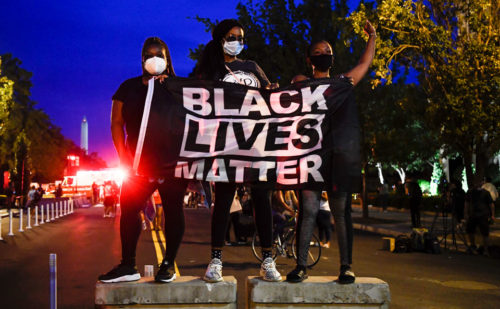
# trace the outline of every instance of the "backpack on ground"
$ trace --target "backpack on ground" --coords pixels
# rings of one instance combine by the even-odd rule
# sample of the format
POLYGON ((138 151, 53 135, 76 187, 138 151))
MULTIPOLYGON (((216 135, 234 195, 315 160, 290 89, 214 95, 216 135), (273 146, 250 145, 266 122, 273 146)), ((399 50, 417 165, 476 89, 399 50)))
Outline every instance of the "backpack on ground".
POLYGON ((424 234, 425 252, 435 254, 440 254, 441 252, 440 244, 436 236, 435 236, 430 233, 426 233, 424 234))
POLYGON ((405 253, 410 252, 412 251, 411 240, 406 234, 400 234, 402 235, 398 235, 395 240, 395 248, 393 252, 398 253, 405 253))

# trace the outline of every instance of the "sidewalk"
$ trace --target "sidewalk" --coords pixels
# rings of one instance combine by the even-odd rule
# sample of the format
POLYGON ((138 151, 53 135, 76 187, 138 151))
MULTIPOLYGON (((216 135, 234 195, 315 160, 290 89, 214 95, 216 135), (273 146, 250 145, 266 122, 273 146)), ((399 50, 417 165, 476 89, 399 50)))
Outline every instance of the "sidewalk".
MULTIPOLYGON (((353 225, 355 229, 366 231, 387 236, 397 236, 401 234, 405 234, 409 235, 412 231, 411 222, 411 218, 409 210, 400 209, 389 207, 385 213, 381 208, 369 206, 369 218, 365 219, 362 216, 362 208, 358 205, 352 205, 352 209, 353 225)), ((434 223, 434 234, 441 238, 446 226, 446 230, 451 234, 451 216, 449 213, 447 218, 444 218, 440 212, 434 223)), ((500 219, 496 219, 494 224, 490 226, 490 245, 500 245, 500 219)), ((427 228, 430 232, 435 216, 435 212, 421 212, 421 223, 422 227, 427 228)), ((462 243, 458 234, 456 235, 457 243, 462 243)), ((448 236, 448 242, 451 242, 451 236, 448 236)), ((480 238, 478 238, 476 243, 480 244, 480 238)))

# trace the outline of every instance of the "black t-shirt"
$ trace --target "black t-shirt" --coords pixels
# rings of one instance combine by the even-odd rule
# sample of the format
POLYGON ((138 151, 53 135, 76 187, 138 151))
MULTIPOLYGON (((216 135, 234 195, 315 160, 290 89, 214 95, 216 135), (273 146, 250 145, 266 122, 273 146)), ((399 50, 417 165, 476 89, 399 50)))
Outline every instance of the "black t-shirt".
POLYGON ((237 59, 232 62, 225 63, 228 68, 232 71, 225 74, 217 74, 215 77, 216 80, 220 80, 226 82, 237 83, 241 83, 235 79, 235 77, 243 83, 244 85, 259 88, 267 86, 270 83, 267 77, 263 71, 256 62, 249 60, 245 60, 237 59))
POLYGON ((125 123, 125 128, 127 136, 126 141, 127 148, 128 148, 132 155, 134 155, 140 129, 148 86, 143 84, 141 75, 127 80, 123 82, 113 96, 112 99, 121 101, 123 104, 122 112, 125 123))

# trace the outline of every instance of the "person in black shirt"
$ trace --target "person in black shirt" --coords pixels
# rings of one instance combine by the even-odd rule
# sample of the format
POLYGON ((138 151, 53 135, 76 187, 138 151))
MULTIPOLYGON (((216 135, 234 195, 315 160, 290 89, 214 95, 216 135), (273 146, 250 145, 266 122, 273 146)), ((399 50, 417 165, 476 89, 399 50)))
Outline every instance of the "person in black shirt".
MULTIPOLYGON (((334 217, 340 258, 340 273, 337 281, 342 284, 354 283, 356 275, 351 271, 353 240, 353 228, 351 216, 351 195, 353 182, 351 173, 360 174, 361 168, 359 142, 359 133, 360 127, 357 113, 357 107, 353 104, 349 104, 342 112, 342 121, 335 124, 332 131, 337 127, 350 127, 351 135, 335 136, 335 138, 344 140, 350 147, 348 152, 352 155, 348 158, 341 155, 332 156, 332 168, 339 175, 338 179, 332 179, 332 186, 328 191, 329 206, 334 217)), ((299 190, 299 210, 296 234, 297 254, 297 263, 296 268, 287 274, 287 282, 300 282, 307 278, 306 267, 309 247, 317 216, 319 211, 322 191, 318 190, 299 190)), ((331 46, 327 41, 321 40, 312 43, 307 51, 307 63, 313 67, 313 79, 330 78, 330 69, 333 64, 333 51, 331 46)), ((375 45, 376 31, 369 21, 366 21, 365 30, 369 36, 366 48, 360 59, 359 63, 347 73, 336 77, 354 86, 363 78, 372 62, 375 52, 375 45)), ((310 78, 303 75, 298 75, 293 78, 292 83, 303 81, 310 78)))
MULTIPOLYGON (((243 50, 244 34, 243 26, 237 21, 233 19, 227 19, 222 21, 214 28, 211 41, 206 45, 195 74, 199 79, 216 80, 235 83, 258 88, 276 88, 277 84, 271 84, 262 70, 254 61, 237 59, 237 55, 243 50)), ((217 182, 215 186, 215 200, 211 226, 212 242, 211 261, 208 266, 203 279, 209 282, 215 282, 222 281, 222 249, 224 245, 225 232, 227 228, 230 214, 230 210, 237 184, 217 182)), ((281 281, 281 277, 272 258, 272 233, 271 190, 256 187, 252 187, 251 191, 254 208, 256 225, 261 243, 263 260, 260 273, 264 280, 271 281, 281 281)))
MULTIPOLYGON (((98 277, 101 282, 118 282, 139 280, 140 276, 135 265, 136 248, 141 229, 141 223, 139 214, 146 201, 157 188, 164 205, 166 245, 166 252, 165 257, 154 279, 159 282, 169 282, 175 279, 174 261, 184 233, 184 217, 182 203, 187 182, 181 179, 174 179, 173 175, 160 179, 149 179, 148 177, 136 176, 131 171, 122 184, 120 200, 121 207, 120 232, 122 247, 122 258, 121 263, 107 273, 98 277)), ((160 38, 150 37, 144 42, 142 53, 142 61, 143 75, 129 79, 122 83, 112 98, 111 130, 114 144, 119 156, 122 166, 131 169, 139 133, 146 98, 148 81, 152 78, 164 79, 175 74, 167 45, 160 38)))
POLYGON ((412 226, 414 228, 420 228, 420 207, 422 199, 422 192, 420 187, 416 180, 407 177, 407 193, 409 197, 409 203, 411 216, 412 226))
POLYGON ((477 254, 475 236, 476 228, 478 228, 483 238, 484 255, 489 255, 489 226, 490 220, 494 220, 494 204, 490 194, 487 190, 481 188, 481 184, 478 184, 467 192, 465 205, 466 231, 469 237, 470 245, 468 251, 471 253, 477 254))

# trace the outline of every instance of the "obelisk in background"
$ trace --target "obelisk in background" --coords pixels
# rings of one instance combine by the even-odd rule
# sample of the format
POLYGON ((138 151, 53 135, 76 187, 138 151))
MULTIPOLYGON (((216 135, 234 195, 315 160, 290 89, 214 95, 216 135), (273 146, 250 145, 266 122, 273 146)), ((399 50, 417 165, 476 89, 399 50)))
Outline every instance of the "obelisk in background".
POLYGON ((86 117, 87 116, 84 116, 81 125, 81 140, 80 147, 85 150, 85 154, 88 154, 88 123, 86 117))

